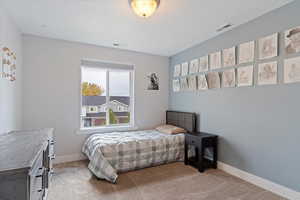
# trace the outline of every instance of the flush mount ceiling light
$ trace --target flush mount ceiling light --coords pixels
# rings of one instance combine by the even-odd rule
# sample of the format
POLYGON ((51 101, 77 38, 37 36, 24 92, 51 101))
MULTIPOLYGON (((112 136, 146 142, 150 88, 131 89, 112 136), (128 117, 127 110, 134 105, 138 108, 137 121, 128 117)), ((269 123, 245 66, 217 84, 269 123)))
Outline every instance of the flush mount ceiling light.
POLYGON ((129 0, 129 3, 135 13, 139 16, 144 17, 142 18, 147 18, 151 16, 157 9, 159 7, 160 1, 161 0, 129 0))

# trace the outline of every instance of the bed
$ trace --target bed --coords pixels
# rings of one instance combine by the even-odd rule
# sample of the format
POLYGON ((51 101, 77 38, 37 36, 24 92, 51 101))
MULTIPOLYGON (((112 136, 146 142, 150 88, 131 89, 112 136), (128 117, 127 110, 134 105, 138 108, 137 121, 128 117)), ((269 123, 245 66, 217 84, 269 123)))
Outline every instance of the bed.
MULTIPOLYGON (((105 133, 96 133, 89 137, 83 145, 82 152, 87 156, 90 161, 88 167, 95 176, 113 183, 116 183, 119 172, 124 172, 174 162, 184 160, 184 134, 169 135, 155 130, 146 130, 142 131, 121 132, 105 133)), ((196 115, 193 113, 170 111, 166 111, 166 123, 172 125, 184 128, 187 132, 192 132, 196 130, 196 115)))

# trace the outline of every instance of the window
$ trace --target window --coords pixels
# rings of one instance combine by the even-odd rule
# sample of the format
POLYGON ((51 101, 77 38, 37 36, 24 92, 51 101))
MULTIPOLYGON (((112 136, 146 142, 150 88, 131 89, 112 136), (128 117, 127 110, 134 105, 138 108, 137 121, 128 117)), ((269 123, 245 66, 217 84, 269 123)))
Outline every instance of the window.
POLYGON ((132 127, 134 125, 133 82, 133 66, 117 64, 97 62, 93 61, 82 61, 81 70, 81 128, 95 128, 128 126, 132 127))

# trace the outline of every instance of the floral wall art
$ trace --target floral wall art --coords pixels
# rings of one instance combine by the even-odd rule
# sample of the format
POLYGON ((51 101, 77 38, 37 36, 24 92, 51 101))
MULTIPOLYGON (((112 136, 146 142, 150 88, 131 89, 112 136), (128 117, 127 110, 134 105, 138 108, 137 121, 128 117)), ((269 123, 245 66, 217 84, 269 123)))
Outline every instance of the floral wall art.
POLYGON ((290 29, 285 32, 285 50, 287 54, 291 54, 300 52, 300 26, 295 28, 290 29))
POLYGON ((234 66, 236 63, 236 56, 235 47, 231 47, 233 48, 224 49, 223 52, 223 66, 226 67, 234 66))
POLYGON ((255 61, 254 60, 254 54, 255 42, 253 41, 249 41, 251 42, 242 43, 244 44, 239 45, 239 64, 247 63, 255 61))
POLYGON ((300 82, 300 57, 298 57, 294 58, 286 59, 284 62, 284 82, 287 83, 293 83, 300 82))
POLYGON ((266 59, 270 58, 275 57, 278 55, 278 33, 276 33, 269 36, 264 37, 259 40, 259 58, 262 59, 266 59))
POLYGON ((258 84, 261 85, 276 84, 277 82, 277 62, 275 61, 276 62, 272 62, 259 64, 258 69, 258 84))
POLYGON ((209 60, 208 55, 206 56, 204 56, 199 59, 199 72, 207 72, 208 70, 208 64, 209 60))
POLYGON ((227 87, 235 87, 236 82, 235 75, 236 77, 235 73, 235 69, 231 69, 224 71, 222 74, 222 87, 226 88, 227 87))
POLYGON ((0 56, 1 62, 1 77, 8 80, 12 81, 12 82, 16 80, 17 61, 17 58, 16 54, 7 47, 3 46, 2 48, 1 46, 1 53, 0 51, 1 57, 0 56))
POLYGON ((210 59, 210 67, 212 70, 221 68, 221 52, 219 51, 217 52, 211 53, 209 57, 210 59))

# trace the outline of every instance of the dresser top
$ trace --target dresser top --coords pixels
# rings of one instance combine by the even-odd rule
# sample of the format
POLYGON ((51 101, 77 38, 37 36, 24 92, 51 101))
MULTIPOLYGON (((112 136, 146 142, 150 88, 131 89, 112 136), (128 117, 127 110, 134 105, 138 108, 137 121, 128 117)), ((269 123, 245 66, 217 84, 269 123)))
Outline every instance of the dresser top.
POLYGON ((26 170, 30 169, 33 165, 37 157, 43 150, 47 146, 48 140, 53 135, 53 129, 39 129, 41 130, 21 131, 14 131, 4 135, 0 135, 0 173, 9 171, 18 170, 26 170))

